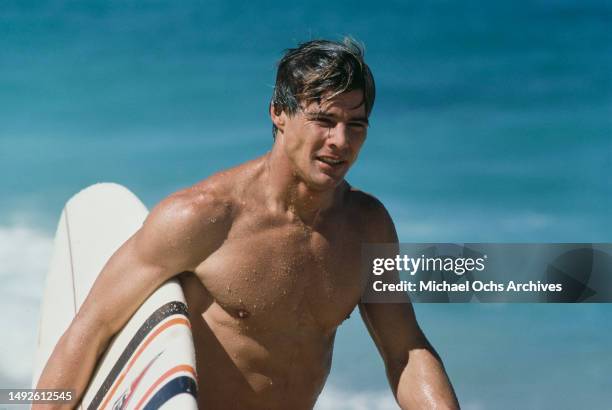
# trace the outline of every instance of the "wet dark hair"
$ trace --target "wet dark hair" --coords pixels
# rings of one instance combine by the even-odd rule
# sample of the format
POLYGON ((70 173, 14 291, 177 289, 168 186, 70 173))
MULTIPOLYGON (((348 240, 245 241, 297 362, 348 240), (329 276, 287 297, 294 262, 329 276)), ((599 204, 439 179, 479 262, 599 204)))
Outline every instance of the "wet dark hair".
MULTIPOLYGON (((352 38, 345 38, 341 43, 327 40, 315 40, 303 43, 296 48, 287 50, 278 64, 278 69, 271 103, 276 113, 284 112, 288 115, 294 115, 298 110, 302 102, 309 103, 314 101, 322 103, 342 93, 357 90, 363 90, 363 102, 367 117, 371 112, 375 98, 375 83, 371 72, 364 60, 364 48, 352 38)), ((273 138, 276 134, 277 128, 273 124, 273 138)))

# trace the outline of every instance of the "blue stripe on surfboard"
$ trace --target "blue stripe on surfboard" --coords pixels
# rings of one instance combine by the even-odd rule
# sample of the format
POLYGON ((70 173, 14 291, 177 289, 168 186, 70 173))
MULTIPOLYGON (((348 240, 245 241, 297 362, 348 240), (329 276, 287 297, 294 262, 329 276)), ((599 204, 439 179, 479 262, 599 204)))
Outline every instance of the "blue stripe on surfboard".
POLYGON ((197 389, 196 382, 192 377, 186 376, 180 376, 173 379, 167 383, 159 390, 155 394, 147 403, 143 408, 143 410, 156 410, 169 400, 174 397, 180 394, 189 394, 197 399, 196 395, 197 389))
POLYGON ((132 338, 109 373, 91 402, 88 406, 88 410, 93 410, 97 409, 115 381, 123 368, 141 343, 156 325, 166 318, 173 315, 182 315, 188 318, 187 308, 184 303, 178 301, 174 301, 165 304, 152 313, 141 326, 132 338))

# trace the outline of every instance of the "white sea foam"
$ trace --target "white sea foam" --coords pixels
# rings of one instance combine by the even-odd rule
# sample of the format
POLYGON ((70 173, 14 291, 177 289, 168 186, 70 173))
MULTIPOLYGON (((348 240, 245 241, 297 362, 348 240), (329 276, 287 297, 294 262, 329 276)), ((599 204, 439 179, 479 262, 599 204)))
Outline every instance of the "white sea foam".
POLYGON ((314 410, 395 410, 399 408, 394 399, 391 390, 355 391, 342 389, 336 386, 331 385, 327 385, 319 398, 314 410))
POLYGON ((30 227, 26 224, 0 225, 0 295, 0 329, 4 330, 0 338, 0 389, 5 383, 15 387, 28 388, 30 382, 38 325, 40 304, 45 274, 52 250, 52 239, 51 234, 30 227))
MULTIPOLYGON (((394 399, 390 389, 384 390, 357 391, 342 389, 332 385, 327 385, 322 393, 315 407, 315 410, 397 410, 399 407, 394 399)), ((482 410, 488 407, 482 401, 472 400, 461 404, 461 407, 467 410, 482 410)))

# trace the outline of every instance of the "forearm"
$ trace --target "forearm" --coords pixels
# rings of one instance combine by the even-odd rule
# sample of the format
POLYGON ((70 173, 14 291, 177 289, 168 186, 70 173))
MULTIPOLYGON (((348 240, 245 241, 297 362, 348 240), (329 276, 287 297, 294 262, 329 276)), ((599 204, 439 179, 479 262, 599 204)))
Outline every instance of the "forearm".
POLYGON ((54 409, 66 409, 73 408, 79 402, 92 374, 98 359, 109 339, 102 337, 101 333, 89 335, 83 332, 79 332, 74 329, 69 329, 60 339, 46 365, 37 384, 37 389, 57 389, 73 391, 74 400, 69 403, 61 404, 34 404, 31 410, 54 409))
POLYGON ((395 378, 396 394, 397 401, 402 409, 459 409, 459 404, 449 379, 439 358, 431 348, 418 348, 410 351, 407 363, 395 378))

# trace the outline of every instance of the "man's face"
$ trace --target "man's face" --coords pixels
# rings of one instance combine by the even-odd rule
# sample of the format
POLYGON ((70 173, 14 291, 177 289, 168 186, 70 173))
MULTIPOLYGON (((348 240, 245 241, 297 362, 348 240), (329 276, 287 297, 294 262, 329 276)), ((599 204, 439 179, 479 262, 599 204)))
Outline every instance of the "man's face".
POLYGON ((363 101, 363 94, 361 90, 356 90, 343 93, 321 104, 315 102, 303 106, 293 117, 286 116, 286 122, 284 128, 284 150, 294 166, 294 170, 301 179, 312 189, 323 190, 332 188, 342 182, 349 169, 356 160, 367 134, 368 122, 363 101))

